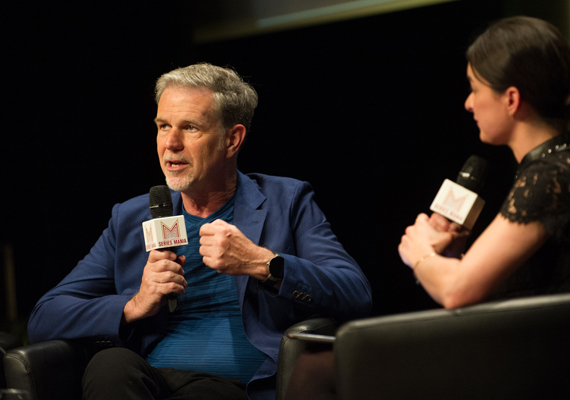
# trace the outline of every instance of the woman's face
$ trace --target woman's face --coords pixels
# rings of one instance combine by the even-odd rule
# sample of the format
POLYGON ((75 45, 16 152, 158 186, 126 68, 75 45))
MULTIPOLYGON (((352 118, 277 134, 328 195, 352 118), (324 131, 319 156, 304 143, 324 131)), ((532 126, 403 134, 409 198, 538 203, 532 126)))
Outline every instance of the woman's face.
POLYGON ((465 106, 466 110, 472 112, 475 120, 480 130, 480 138, 482 142, 497 145, 508 144, 512 123, 512 119, 509 114, 508 107, 508 97, 504 94, 498 93, 492 89, 487 81, 479 75, 476 76, 470 64, 467 65, 467 76, 471 87, 471 91, 465 102, 465 106))

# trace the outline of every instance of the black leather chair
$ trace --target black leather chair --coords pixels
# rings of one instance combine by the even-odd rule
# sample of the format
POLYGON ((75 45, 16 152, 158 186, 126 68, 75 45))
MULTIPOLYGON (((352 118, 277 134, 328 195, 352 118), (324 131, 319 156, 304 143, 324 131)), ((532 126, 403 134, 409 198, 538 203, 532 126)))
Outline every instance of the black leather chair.
MULTIPOLYGON (((13 349, 7 352, 4 362, 8 387, 26 390, 31 394, 31 400, 80 400, 82 395, 81 382, 84 370, 88 362, 97 349, 77 342, 65 340, 54 340, 13 349)), ((333 334, 336 327, 334 320, 327 318, 314 318, 295 325, 288 329, 281 342, 277 376, 277 400, 282 398, 296 357, 303 352, 307 344, 297 340, 292 340, 287 337, 289 333, 306 331, 310 333, 333 334)))
POLYGON ((338 326, 335 320, 328 318, 314 318, 292 326, 285 332, 281 341, 278 363, 276 400, 283 399, 292 371, 298 357, 302 353, 310 346, 315 345, 310 342, 289 338, 288 335, 302 332, 326 335, 334 335, 338 326))
POLYGON ((341 400, 393 399, 570 399, 570 294, 559 294, 492 302, 448 311, 441 309, 365 319, 346 323, 338 329, 334 349, 338 379, 338 388, 341 400))
POLYGON ((22 346, 22 341, 17 336, 7 332, 0 332, 0 388, 7 388, 6 383, 3 362, 4 355, 11 349, 22 346))

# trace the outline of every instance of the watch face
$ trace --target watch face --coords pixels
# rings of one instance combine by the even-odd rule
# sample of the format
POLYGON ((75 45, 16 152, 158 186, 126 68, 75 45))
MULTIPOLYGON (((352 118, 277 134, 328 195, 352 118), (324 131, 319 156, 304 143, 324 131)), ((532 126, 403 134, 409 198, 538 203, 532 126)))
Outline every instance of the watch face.
POLYGON ((270 261, 269 266, 269 272, 273 278, 280 279, 282 279, 284 275, 284 260, 282 256, 278 254, 276 254, 276 256, 270 261))

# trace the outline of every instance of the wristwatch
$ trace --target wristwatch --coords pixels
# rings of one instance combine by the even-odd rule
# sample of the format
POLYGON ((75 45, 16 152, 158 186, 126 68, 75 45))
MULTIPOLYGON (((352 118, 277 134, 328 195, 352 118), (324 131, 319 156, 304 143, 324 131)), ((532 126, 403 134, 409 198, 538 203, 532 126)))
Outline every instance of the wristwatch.
POLYGON ((284 258, 280 255, 274 252, 274 257, 267 263, 269 274, 265 280, 261 282, 265 287, 272 287, 276 284, 283 279, 284 273, 284 258))

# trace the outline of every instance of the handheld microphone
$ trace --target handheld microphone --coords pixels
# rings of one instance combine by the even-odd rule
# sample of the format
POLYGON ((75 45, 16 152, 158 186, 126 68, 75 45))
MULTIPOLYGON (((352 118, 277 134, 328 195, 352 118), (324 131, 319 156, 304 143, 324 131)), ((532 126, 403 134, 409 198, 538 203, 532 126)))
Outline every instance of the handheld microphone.
POLYGON ((456 179, 456 183, 470 190, 475 193, 479 192, 485 182, 488 172, 488 162, 483 158, 472 154, 468 159, 463 166, 456 179))
MULTIPOLYGON (((183 215, 173 216, 173 207, 171 195, 168 186, 162 185, 150 187, 149 196, 149 203, 151 215, 153 219, 142 223, 145 240, 146 252, 156 249, 165 249, 169 251, 174 251, 173 247, 181 246, 188 244, 187 234, 183 215)), ((169 313, 173 312, 177 305, 177 293, 171 293, 167 295, 169 313)))
POLYGON ((483 185, 488 172, 487 170, 488 162, 484 159, 478 156, 472 155, 468 159, 459 173, 456 182, 446 179, 442 185, 430 207, 430 210, 438 213, 470 230, 472 229, 485 203, 477 194, 483 185))

